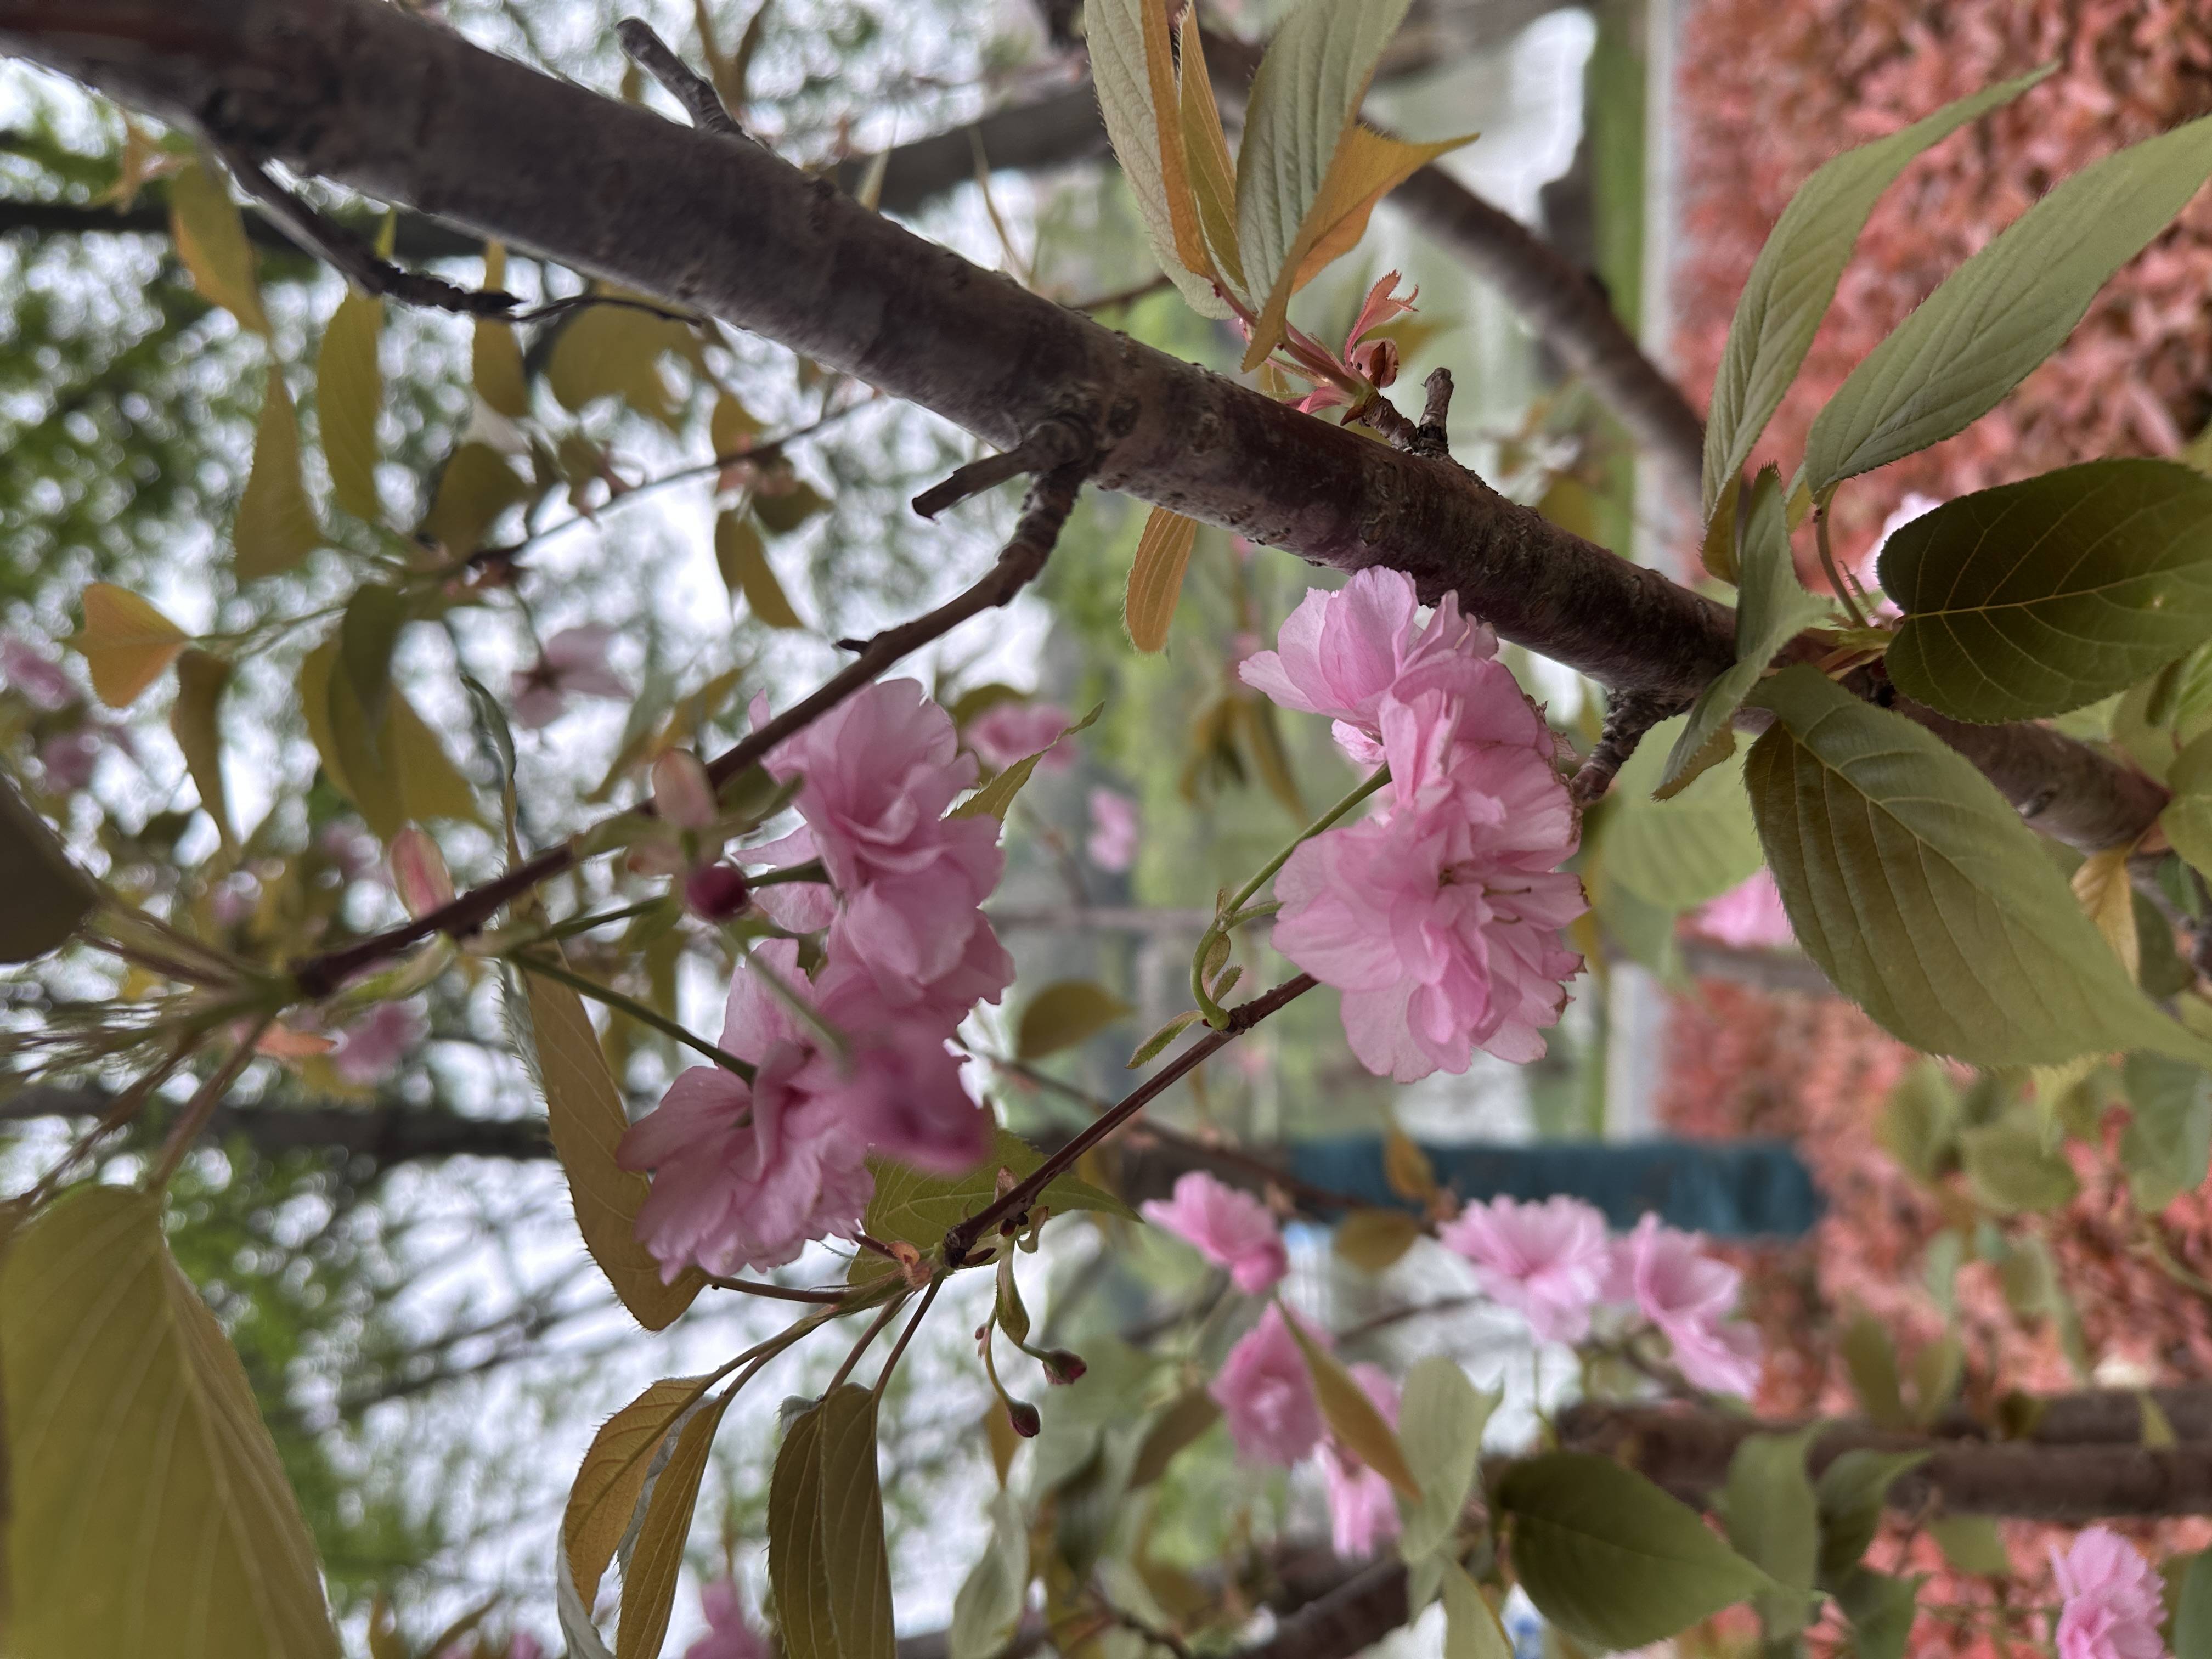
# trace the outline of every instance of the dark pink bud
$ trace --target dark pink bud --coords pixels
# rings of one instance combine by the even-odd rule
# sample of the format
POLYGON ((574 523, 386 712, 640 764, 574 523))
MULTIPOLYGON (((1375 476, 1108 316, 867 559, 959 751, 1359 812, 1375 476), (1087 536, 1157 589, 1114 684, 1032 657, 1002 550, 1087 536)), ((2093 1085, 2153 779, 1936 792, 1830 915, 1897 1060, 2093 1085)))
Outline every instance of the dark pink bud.
POLYGON ((1016 1433, 1024 1438, 1035 1437, 1041 1431, 1041 1418, 1036 1407, 1027 1401, 1009 1399, 1006 1402, 1008 1419, 1016 1433))
POLYGON ((699 866, 689 873, 684 885, 684 903, 694 915, 712 922, 726 921, 741 914, 750 903, 750 886, 743 872, 727 863, 718 863, 699 866))
POLYGON ((1046 1353, 1041 1362, 1049 1382, 1056 1385, 1067 1385, 1077 1382, 1086 1373, 1087 1366, 1080 1356, 1066 1350, 1054 1350, 1046 1353))

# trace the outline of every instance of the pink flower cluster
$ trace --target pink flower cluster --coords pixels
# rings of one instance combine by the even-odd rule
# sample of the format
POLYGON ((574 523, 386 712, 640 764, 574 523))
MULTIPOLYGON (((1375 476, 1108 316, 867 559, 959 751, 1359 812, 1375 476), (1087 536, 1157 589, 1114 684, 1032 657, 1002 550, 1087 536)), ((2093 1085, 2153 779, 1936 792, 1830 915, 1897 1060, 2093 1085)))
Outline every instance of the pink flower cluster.
POLYGON ((996 1000, 1012 977, 1012 963, 979 908, 1003 866, 994 819, 945 817, 945 810, 976 775, 974 758, 959 753, 951 717, 909 680, 872 685, 771 752, 766 764, 776 777, 804 779, 794 801, 805 827, 744 858, 781 866, 820 859, 832 885, 797 883, 760 890, 760 901, 787 928, 826 931, 822 964, 811 981, 799 971, 798 943, 781 939, 758 945, 730 989, 720 1047, 755 1069, 750 1082, 723 1066, 691 1067, 673 1080, 659 1107, 626 1132, 618 1157, 625 1168, 654 1172, 653 1188, 639 1214, 639 1233, 671 1279, 690 1263, 718 1274, 787 1263, 811 1240, 849 1234, 873 1192, 868 1151, 945 1175, 969 1170, 988 1152, 992 1120, 965 1092, 947 1038, 977 1000, 996 1000))
POLYGON ((1029 704, 1013 701, 999 702, 969 722, 963 735, 968 746, 994 771, 1035 754, 1040 770, 1059 770, 1073 765, 1075 757, 1061 734, 1074 722, 1064 708, 1051 702, 1029 704))
POLYGON ((2052 1571, 2063 1601, 2055 1635, 2059 1659, 2164 1659, 2166 1649, 2159 1632, 2165 1617, 2159 1573, 2118 1534, 2100 1526, 2081 1531, 2064 1556, 2051 1548, 2052 1571))
POLYGON ((1476 1048, 1520 1063, 1543 1055, 1542 1029, 1556 1022, 1582 958, 1561 942, 1560 930, 1588 908, 1578 878, 1557 868, 1577 848, 1580 823, 1554 763, 1558 747, 1541 715, 1497 658, 1490 629, 1461 616, 1450 594, 1423 625, 1412 580, 1396 571, 1367 569, 1337 593, 1311 592, 1281 627, 1278 651, 1256 653, 1240 665, 1241 678, 1285 708, 1331 716, 1337 741, 1361 764, 1388 763, 1392 779, 1374 817, 1318 835, 1297 848, 1278 877, 1274 946, 1300 968, 1342 991, 1342 1019, 1352 1051, 1370 1071, 1409 1082, 1437 1071, 1465 1072, 1476 1048))
POLYGON ((1469 1206, 1438 1231, 1440 1241, 1471 1262, 1485 1295, 1524 1315, 1539 1340, 1573 1343, 1588 1335, 1595 1310, 1609 1303, 1632 1307, 1668 1340, 1675 1365, 1693 1386, 1746 1396, 1758 1386, 1761 1349, 1755 1328, 1732 1316, 1741 1288, 1739 1271, 1705 1253, 1701 1237, 1665 1226, 1649 1212, 1626 1238, 1610 1242, 1601 1212, 1583 1201, 1558 1195, 1540 1203, 1503 1197, 1469 1206))
POLYGON ((1248 1295, 1264 1295, 1283 1279, 1288 1269, 1288 1255, 1273 1218, 1257 1199, 1228 1187, 1211 1175, 1194 1170, 1178 1178, 1170 1201, 1148 1200, 1140 1206, 1146 1219, 1187 1241, 1214 1264, 1229 1269, 1235 1287, 1248 1295))

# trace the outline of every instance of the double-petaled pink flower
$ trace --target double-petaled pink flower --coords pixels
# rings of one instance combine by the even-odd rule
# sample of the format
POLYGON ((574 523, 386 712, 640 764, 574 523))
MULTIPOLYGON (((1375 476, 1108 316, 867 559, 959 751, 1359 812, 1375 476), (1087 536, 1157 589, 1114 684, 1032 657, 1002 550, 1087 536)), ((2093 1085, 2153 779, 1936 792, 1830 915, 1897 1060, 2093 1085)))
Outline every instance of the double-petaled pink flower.
POLYGON ((968 746, 995 771, 1030 756, 1036 756, 1039 770, 1059 770, 1073 765, 1076 757, 1060 737, 1073 722, 1065 708, 1051 702, 1027 704, 1010 700, 995 703, 968 723, 964 734, 968 746))
POLYGON ((1283 1279, 1288 1269, 1287 1253, 1274 1218, 1256 1198, 1228 1187, 1209 1174, 1194 1170, 1178 1178, 1170 1200, 1149 1200, 1141 1207, 1145 1218, 1185 1240, 1216 1265, 1227 1268, 1237 1288, 1249 1295, 1264 1295, 1283 1279))
POLYGON ((709 1630, 685 1650, 684 1659, 769 1659, 768 1644, 747 1620, 737 1588, 731 1581, 725 1579, 707 1583, 701 1590, 702 1605, 709 1630))
POLYGON ((1756 1389, 1760 1375, 1760 1342, 1755 1328, 1733 1316, 1742 1279, 1737 1269, 1705 1253, 1702 1237, 1664 1226, 1656 1214, 1647 1212, 1632 1232, 1615 1244, 1608 1294, 1611 1299, 1633 1304, 1669 1341, 1675 1365, 1692 1385, 1717 1392, 1748 1395, 1756 1389))
POLYGON ((533 729, 550 725, 565 712, 570 695, 582 695, 620 698, 630 696, 629 687, 607 666, 607 652, 614 631, 606 626, 595 624, 564 629, 546 640, 538 662, 512 676, 511 714, 514 725, 533 729))
MULTIPOLYGON (((1321 1455, 1327 1489, 1334 1553, 1348 1560, 1371 1555, 1379 1545, 1399 1535, 1402 1524, 1393 1489, 1386 1479, 1365 1465, 1333 1435, 1325 1439, 1321 1455)), ((1397 1383, 1376 1366, 1361 1362, 1348 1367, 1351 1375, 1388 1425, 1395 1431, 1398 1425, 1401 1396, 1397 1383)))
POLYGON ((2063 1601, 2055 1637, 2060 1659, 2163 1659, 2166 1650, 2159 1632, 2164 1618, 2160 1577, 2120 1535, 2104 1527, 2092 1527, 2081 1533, 2063 1556, 2054 1547, 2051 1552, 2054 1577, 2063 1601))
POLYGON ((1124 795, 1100 787, 1091 791, 1089 804, 1091 830, 1085 847, 1088 858, 1101 870, 1117 874, 1127 871, 1134 862, 1139 838, 1140 823, 1137 805, 1124 795))
POLYGON ((1694 914, 1692 924, 1701 933, 1723 944, 1743 949, 1777 949, 1793 945, 1796 940, 1771 871, 1763 870, 1707 902, 1694 914))
POLYGON ((1593 1309, 1605 1297, 1614 1257, 1602 1213, 1582 1200, 1557 1194, 1540 1202, 1521 1202, 1506 1196, 1469 1205, 1438 1231, 1439 1241, 1472 1263, 1482 1290, 1490 1298, 1522 1313, 1539 1340, 1577 1343, 1589 1333, 1593 1309))
POLYGON ((751 1083, 720 1066, 692 1067, 677 1076, 659 1107, 625 1132, 617 1156, 623 1168, 653 1172, 653 1188, 639 1212, 638 1232, 671 1279, 690 1263, 720 1275, 792 1261, 810 1240, 850 1234, 874 1188, 864 1157, 871 1147, 925 1169, 954 1174, 973 1166, 988 1150, 991 1120, 961 1088, 958 1064, 933 1026, 904 1020, 874 1000, 872 980, 832 963, 817 986, 798 973, 796 943, 774 939, 756 949, 757 970, 739 972, 729 994, 720 1047, 757 1068, 751 1083), (823 1020, 848 1039, 840 1053, 763 977, 775 975, 787 994, 811 1001, 823 1020))
POLYGON ((1337 714, 1337 735, 1355 754, 1370 740, 1393 775, 1379 814, 1314 837, 1297 848, 1279 877, 1275 949, 1341 993, 1343 1024, 1353 1052, 1370 1070, 1407 1083, 1438 1070, 1465 1072, 1475 1048, 1522 1063, 1544 1054, 1541 1030, 1556 1022, 1581 957, 1562 943, 1559 931, 1587 908, 1578 878, 1556 868, 1577 845, 1578 821, 1554 764, 1554 743, 1540 714, 1490 653, 1488 630, 1458 625, 1445 603, 1424 634, 1413 633, 1412 582, 1396 573, 1368 571, 1309 618, 1297 657, 1288 648, 1255 683, 1287 704, 1337 714), (1300 700, 1291 703, 1269 682, 1282 675, 1300 700))
POLYGON ((1312 1451, 1322 1438, 1323 1418, 1309 1369, 1280 1304, 1270 1303, 1259 1322, 1233 1346, 1207 1391, 1221 1408, 1230 1432, 1241 1456, 1248 1462, 1291 1466, 1312 1451))

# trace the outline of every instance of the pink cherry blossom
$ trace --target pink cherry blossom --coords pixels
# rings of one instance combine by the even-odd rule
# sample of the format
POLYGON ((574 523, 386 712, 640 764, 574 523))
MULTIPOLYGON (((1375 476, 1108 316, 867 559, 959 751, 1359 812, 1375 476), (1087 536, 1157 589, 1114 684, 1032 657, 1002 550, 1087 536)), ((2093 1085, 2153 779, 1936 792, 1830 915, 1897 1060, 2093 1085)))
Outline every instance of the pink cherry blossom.
POLYGON ((82 695, 63 668, 17 635, 0 635, 0 680, 37 708, 51 713, 81 700, 82 695))
POLYGON ((328 1059, 341 1079, 361 1088, 372 1085, 390 1077, 403 1060, 417 1049, 428 1036, 428 1022, 419 1004, 411 1002, 382 1002, 341 1031, 328 1059))
POLYGON ((685 1650, 684 1659, 769 1659, 769 1645, 747 1621, 737 1589, 731 1581, 725 1579, 704 1584, 700 1595, 708 1631, 685 1650))
MULTIPOLYGON (((1575 848, 1579 825, 1549 758, 1526 744, 1459 743, 1436 725, 1408 720, 1393 759, 1392 804, 1382 815, 1322 834, 1298 847, 1277 878, 1275 892, 1283 903, 1273 943, 1290 960, 1342 992, 1342 1020, 1354 1054, 1371 1071, 1407 1083, 1439 1070, 1464 1073, 1476 1048, 1522 1063, 1545 1053, 1540 1030, 1556 1022, 1580 957, 1560 942, 1559 931, 1587 908, 1577 878, 1555 869, 1575 848)), ((1401 726, 1395 708, 1388 714, 1394 732, 1401 726)))
POLYGON ((989 817, 946 817, 945 810, 976 777, 974 757, 959 753, 951 719, 910 679, 872 684, 771 751, 765 764, 776 777, 804 776, 795 804, 807 827, 785 841, 746 853, 748 862, 789 863, 820 857, 842 901, 832 928, 831 951, 866 967, 885 999, 895 1003, 996 997, 1012 978, 1012 964, 979 909, 1004 868, 997 822, 989 817))
POLYGON ((1698 932, 1723 944, 1742 949, 1775 949, 1790 946, 1796 942, 1771 871, 1764 869, 1705 904, 1694 913, 1692 924, 1698 932))
POLYGON ((1233 1346, 1208 1390, 1220 1407, 1238 1453, 1248 1462, 1289 1466, 1306 1455, 1322 1441, 1323 1418, 1306 1363, 1279 1304, 1270 1303, 1260 1322, 1233 1346))
POLYGON ((1090 860, 1101 870, 1115 873, 1127 872, 1135 860, 1140 831, 1140 819, 1136 803, 1115 791, 1098 787, 1091 792, 1089 804, 1091 830, 1085 848, 1090 860))
MULTIPOLYGON (((1387 1480, 1364 1464, 1331 1435, 1324 1441, 1321 1455, 1327 1486, 1333 1547, 1337 1556, 1352 1560, 1371 1555, 1379 1545, 1399 1535, 1402 1525, 1393 1490, 1387 1480)), ((1395 1430, 1399 1419, 1400 1393, 1395 1382, 1376 1366, 1361 1362, 1347 1369, 1387 1424, 1395 1430)))
POLYGON ((2159 1632, 2164 1617, 2160 1577, 2135 1549, 2109 1528, 2092 1527, 2080 1533, 2063 1556, 2053 1547, 2051 1553, 2054 1576, 2063 1601, 2055 1635, 2059 1659, 2162 1659, 2166 1650, 2159 1632))
POLYGON ((1742 1278, 1735 1268, 1704 1253, 1702 1237, 1664 1226, 1656 1213, 1646 1213, 1632 1233, 1615 1244, 1608 1297, 1633 1304, 1669 1340, 1675 1365, 1694 1387, 1747 1396, 1757 1387, 1761 1370, 1759 1335, 1749 1323, 1732 1318, 1742 1278))
POLYGON ((46 789, 56 793, 70 793, 87 787, 95 774, 100 757, 107 747, 104 728, 90 723, 48 738, 38 748, 37 757, 46 789))
POLYGON ((1050 702, 1029 704, 1006 700, 994 704, 968 723, 963 734, 968 746, 995 771, 1031 755, 1040 756, 1037 765, 1040 770, 1056 770, 1073 766, 1075 757, 1069 744, 1060 740, 1062 732, 1073 722, 1064 708, 1050 702))
POLYGON ((1588 1334, 1592 1310, 1604 1294, 1613 1261, 1603 1214, 1583 1200, 1559 1194, 1537 1203, 1504 1197, 1470 1205, 1437 1232, 1441 1242, 1471 1262, 1485 1295, 1524 1315, 1534 1334, 1541 1340, 1573 1343, 1588 1334))
POLYGON ((1281 626, 1276 651, 1257 653, 1238 665, 1239 678, 1285 708, 1331 716, 1337 741, 1360 763, 1372 766, 1381 759, 1379 714, 1381 702, 1408 670, 1445 654, 1486 659, 1494 655, 1497 642, 1488 628, 1460 617, 1455 595, 1447 594, 1426 625, 1417 623, 1418 603, 1412 579, 1397 571, 1372 568, 1358 572, 1340 592, 1311 591, 1281 626))
POLYGON ((511 684, 511 718, 515 725, 533 730, 550 724, 565 712, 569 695, 581 695, 622 698, 630 696, 629 687, 607 666, 606 656, 613 629, 595 624, 564 629, 545 641, 538 661, 513 675, 511 684))
POLYGON ((438 843, 421 827, 411 823, 403 826, 392 840, 388 856, 395 890, 410 916, 419 918, 453 901, 457 892, 438 843))
POLYGON ((1149 1200, 1140 1206, 1146 1218, 1188 1242, 1216 1265, 1227 1268, 1237 1288, 1248 1295, 1264 1295, 1283 1279, 1288 1269, 1287 1253, 1274 1218, 1255 1197, 1231 1188, 1205 1171, 1191 1170, 1177 1178, 1170 1200, 1149 1200))
MULTIPOLYGON (((1401 274, 1394 270, 1377 280, 1368 292, 1347 335, 1339 366, 1379 388, 1389 386, 1397 378, 1399 358, 1397 343, 1386 338, 1363 343, 1364 336, 1401 313, 1413 311, 1419 289, 1404 300, 1394 293, 1401 274)), ((1347 400, 1346 392, 1333 381, 1323 380, 1293 406, 1303 412, 1315 412, 1347 400)))
POLYGON ((700 758, 690 750, 669 749, 656 758, 651 769, 652 794, 655 810, 663 822, 677 830, 702 830, 714 823, 719 811, 715 790, 700 758))

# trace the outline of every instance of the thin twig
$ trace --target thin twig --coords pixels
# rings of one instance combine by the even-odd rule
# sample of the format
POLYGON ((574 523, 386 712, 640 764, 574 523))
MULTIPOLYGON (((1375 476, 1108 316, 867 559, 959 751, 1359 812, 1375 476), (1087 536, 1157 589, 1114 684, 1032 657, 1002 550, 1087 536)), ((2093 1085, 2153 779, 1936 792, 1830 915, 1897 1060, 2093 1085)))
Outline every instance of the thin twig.
POLYGON ((1440 366, 1431 373, 1424 385, 1426 395, 1422 416, 1409 449, 1415 453, 1439 459, 1449 459, 1447 429, 1449 409, 1455 388, 1450 369, 1440 366))
POLYGON ((1040 1194, 1086 1152, 1114 1133, 1166 1090, 1250 1028, 1319 983, 1311 975, 1301 974, 1268 992, 1231 1010, 1226 1027, 1206 1034, 1042 1162, 1037 1169, 981 1211, 949 1230, 943 1246, 943 1261, 948 1267, 963 1267, 977 1239, 992 1228, 1018 1227, 1040 1194))
POLYGON ((684 107, 695 126, 707 132, 753 141, 724 106, 711 83, 691 70, 647 23, 634 16, 619 21, 615 30, 624 53, 648 73, 684 107))
POLYGON ((1674 702, 1632 694, 1616 695, 1607 709, 1599 740, 1570 781, 1570 794, 1578 807, 1586 807, 1601 798, 1650 728, 1677 711, 1674 702))
POLYGON ((1048 419, 1012 449, 964 465, 941 483, 914 498, 911 506, 919 515, 928 519, 975 495, 1024 473, 1048 475, 1078 463, 1087 464, 1096 456, 1096 443, 1087 421, 1078 416, 1062 415, 1048 419))
POLYGON ((811 1289, 787 1286, 772 1283, 709 1275, 706 1283, 717 1288, 770 1299, 824 1304, 842 1304, 850 1294, 849 1290, 811 1289))
POLYGON ((225 1092, 255 1056, 257 1042, 275 1019, 274 1012, 265 1014, 240 1037, 231 1054, 189 1101, 169 1133, 159 1160, 147 1183, 147 1190, 158 1194, 165 1189, 191 1146, 204 1127, 225 1092))
POLYGON ((878 1399, 883 1395, 902 1355, 919 1327, 929 1311, 944 1282, 944 1275, 940 1273, 933 1278, 915 1312, 902 1330, 884 1365, 872 1391, 878 1399))
POLYGON ((907 1293, 902 1289, 889 1299, 852 1349, 823 1391, 823 1399, 834 1394, 846 1379, 876 1338, 903 1304, 907 1293))

